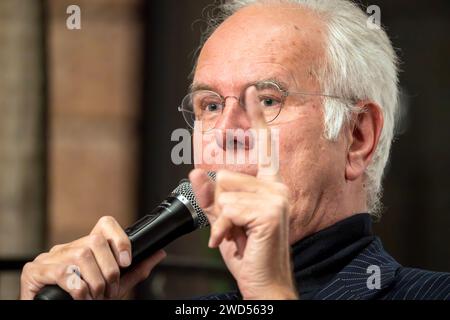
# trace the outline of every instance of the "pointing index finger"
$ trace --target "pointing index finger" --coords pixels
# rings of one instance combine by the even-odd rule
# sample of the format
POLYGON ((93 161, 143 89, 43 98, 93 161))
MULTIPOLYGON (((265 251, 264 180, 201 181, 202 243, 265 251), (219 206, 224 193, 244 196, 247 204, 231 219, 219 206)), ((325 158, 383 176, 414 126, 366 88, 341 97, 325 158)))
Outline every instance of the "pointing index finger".
POLYGON ((261 107, 256 87, 251 85, 245 92, 246 111, 251 122, 252 128, 255 134, 256 142, 254 145, 257 149, 257 154, 258 172, 257 177, 264 180, 281 181, 278 170, 279 166, 278 145, 273 142, 278 142, 278 139, 273 139, 278 137, 278 131, 268 127, 266 121, 262 107, 261 107))

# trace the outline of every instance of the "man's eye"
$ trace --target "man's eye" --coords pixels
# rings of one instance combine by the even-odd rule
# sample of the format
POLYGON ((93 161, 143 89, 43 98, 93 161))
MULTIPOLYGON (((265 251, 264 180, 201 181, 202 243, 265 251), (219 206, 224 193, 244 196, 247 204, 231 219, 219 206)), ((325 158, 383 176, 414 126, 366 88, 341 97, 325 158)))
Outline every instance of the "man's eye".
POLYGON ((277 99, 272 98, 268 97, 262 97, 260 100, 263 107, 278 107, 280 103, 277 99))
POLYGON ((211 104, 207 104, 205 110, 209 112, 215 112, 220 110, 220 105, 216 103, 209 103, 211 104))

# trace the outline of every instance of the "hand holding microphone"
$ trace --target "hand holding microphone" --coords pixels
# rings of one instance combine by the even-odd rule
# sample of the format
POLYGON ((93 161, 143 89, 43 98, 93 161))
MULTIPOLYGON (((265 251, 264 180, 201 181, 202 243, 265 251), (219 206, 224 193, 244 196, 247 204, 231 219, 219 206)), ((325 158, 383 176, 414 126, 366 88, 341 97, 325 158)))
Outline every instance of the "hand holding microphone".
MULTIPOLYGON (((149 214, 145 216, 124 231, 113 217, 102 217, 89 235, 70 243, 56 246, 46 253, 41 254, 32 262, 25 264, 21 277, 21 299, 56 300, 81 299, 118 299, 123 297, 138 283, 146 279, 152 270, 166 255, 161 249, 166 245, 177 238, 196 229, 209 226, 208 221, 196 201, 189 182, 184 179, 171 195, 149 214)), ((210 179, 214 179, 215 173, 209 172, 210 179)))

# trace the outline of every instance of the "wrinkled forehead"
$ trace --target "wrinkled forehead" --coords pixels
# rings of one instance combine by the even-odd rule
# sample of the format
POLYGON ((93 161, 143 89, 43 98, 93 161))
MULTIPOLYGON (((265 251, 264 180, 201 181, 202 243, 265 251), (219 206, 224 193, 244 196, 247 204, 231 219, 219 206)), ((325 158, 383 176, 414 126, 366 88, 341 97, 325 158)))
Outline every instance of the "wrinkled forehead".
POLYGON ((302 86, 303 89, 323 60, 325 37, 325 29, 323 21, 315 14, 308 10, 297 7, 258 5, 241 9, 222 23, 206 42, 199 56, 194 77, 194 84, 206 84, 212 87, 231 86, 230 91, 262 79, 276 79, 291 86, 302 86))

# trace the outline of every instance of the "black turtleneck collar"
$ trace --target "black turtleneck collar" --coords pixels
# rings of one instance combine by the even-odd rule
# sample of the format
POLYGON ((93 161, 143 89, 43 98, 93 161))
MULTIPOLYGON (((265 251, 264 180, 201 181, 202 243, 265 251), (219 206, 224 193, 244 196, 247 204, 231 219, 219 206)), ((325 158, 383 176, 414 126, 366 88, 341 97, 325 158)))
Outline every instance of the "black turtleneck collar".
POLYGON ((365 247, 375 238, 372 232, 372 223, 370 215, 365 213, 352 216, 301 240, 292 245, 292 255, 294 271, 294 275, 298 288, 301 299, 309 299, 313 297, 315 293, 327 283, 354 258, 365 247))

